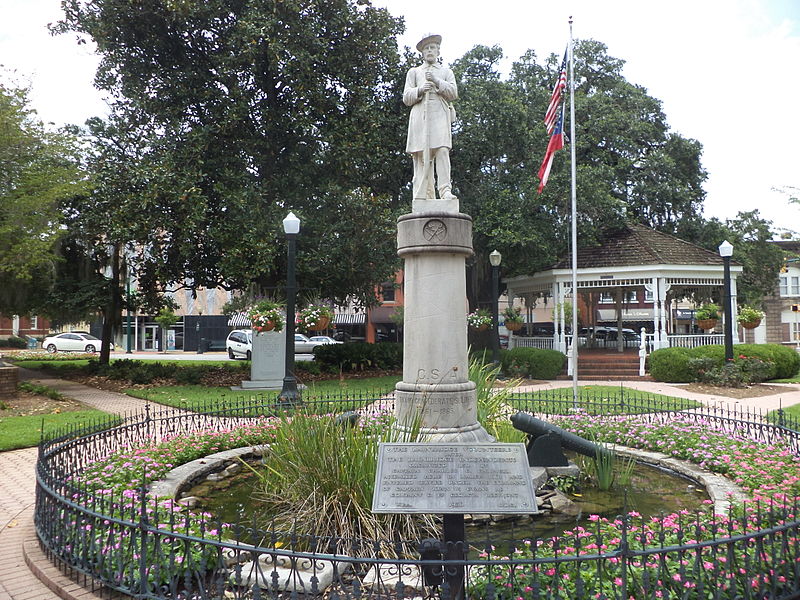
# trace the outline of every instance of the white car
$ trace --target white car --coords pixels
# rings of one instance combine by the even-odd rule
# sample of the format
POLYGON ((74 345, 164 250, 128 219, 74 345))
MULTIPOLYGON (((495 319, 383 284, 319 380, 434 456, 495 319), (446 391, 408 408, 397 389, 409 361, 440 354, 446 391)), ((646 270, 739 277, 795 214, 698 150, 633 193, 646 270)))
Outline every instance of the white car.
POLYGON ((229 333, 226 342, 226 347, 229 359, 244 358, 250 361, 252 354, 252 330, 234 330, 229 333))
MULTIPOLYGON (((47 337, 43 340, 42 347, 50 353, 72 351, 92 353, 102 350, 102 340, 87 333, 69 332, 47 337)), ((109 349, 114 350, 114 345, 112 342, 109 349)))
POLYGON ((324 345, 331 344, 339 344, 344 343, 329 336, 325 336, 321 335, 319 336, 313 336, 308 339, 312 342, 324 345))

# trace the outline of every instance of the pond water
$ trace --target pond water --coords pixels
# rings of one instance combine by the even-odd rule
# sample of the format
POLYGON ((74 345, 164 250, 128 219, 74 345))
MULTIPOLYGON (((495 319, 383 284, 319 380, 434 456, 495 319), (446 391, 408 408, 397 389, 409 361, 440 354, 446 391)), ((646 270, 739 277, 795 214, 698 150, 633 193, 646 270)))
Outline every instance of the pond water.
MULTIPOLYGON (((642 464, 635 465, 628 485, 605 491, 586 485, 565 495, 575 503, 574 515, 548 513, 491 523, 488 528, 485 522, 468 524, 467 537, 475 540, 485 537, 484 531, 492 530, 492 538, 497 541, 530 537, 547 537, 557 535, 578 525, 590 527, 589 515, 595 514, 612 519, 626 511, 636 511, 646 518, 684 510, 692 511, 701 509, 708 496, 704 488, 687 478, 670 471, 642 464)), ((261 522, 266 527, 270 519, 265 509, 257 500, 258 478, 247 468, 240 473, 219 482, 205 482, 189 490, 188 495, 200 498, 202 508, 224 522, 261 522)))

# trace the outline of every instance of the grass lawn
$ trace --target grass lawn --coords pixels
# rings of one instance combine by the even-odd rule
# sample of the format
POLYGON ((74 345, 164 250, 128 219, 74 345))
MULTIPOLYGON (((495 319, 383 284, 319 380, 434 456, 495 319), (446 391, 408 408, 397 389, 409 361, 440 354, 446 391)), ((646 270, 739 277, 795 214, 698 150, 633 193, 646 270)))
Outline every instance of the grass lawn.
MULTIPOLYGON (((209 387, 198 385, 185 385, 181 386, 167 386, 142 389, 129 389, 124 391, 129 395, 157 403, 184 409, 198 410, 219 408, 223 405, 232 406, 239 404, 247 404, 260 400, 271 402, 277 397, 279 391, 234 391, 225 387, 209 387)), ((394 388, 395 384, 402 379, 400 375, 340 380, 339 379, 310 382, 302 394, 305 399, 335 399, 344 394, 353 399, 368 397, 373 393, 385 392, 394 388)))
MULTIPOLYGON (((524 393, 525 398, 535 398, 536 403, 535 408, 530 401, 525 405, 534 409, 538 412, 557 414, 572 412, 574 408, 579 408, 590 414, 633 414, 655 410, 682 410, 702 406, 698 401, 658 394, 647 393, 638 390, 617 385, 587 385, 578 387, 578 404, 572 404, 573 392, 571 387, 558 388, 524 393)), ((516 407, 520 400, 511 401, 516 407)))
POLYGON ((10 450, 34 446, 38 444, 42 435, 42 427, 45 433, 71 426, 89 425, 94 422, 110 418, 109 414, 98 410, 89 409, 53 414, 3 417, 0 410, 0 451, 10 450))

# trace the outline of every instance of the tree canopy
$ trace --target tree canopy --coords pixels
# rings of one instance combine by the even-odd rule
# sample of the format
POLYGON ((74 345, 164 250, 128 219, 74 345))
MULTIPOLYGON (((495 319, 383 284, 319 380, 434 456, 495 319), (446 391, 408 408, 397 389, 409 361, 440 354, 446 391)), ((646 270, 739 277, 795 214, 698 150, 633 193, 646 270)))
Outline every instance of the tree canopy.
MULTIPOLYGON (((548 266, 567 251, 570 234, 570 198, 569 147, 557 154, 547 186, 539 196, 537 173, 549 139, 542 120, 561 59, 553 54, 540 64, 531 50, 515 62, 507 79, 500 76, 498 65, 503 55, 500 47, 477 46, 452 64, 460 86, 459 117, 453 148, 454 180, 464 211, 474 216, 476 257, 470 276, 470 302, 489 301, 488 253, 497 248, 503 255, 503 273, 507 276, 532 273, 548 266)), ((645 89, 626 80, 622 74, 623 61, 608 55, 605 45, 593 40, 582 40, 575 46, 575 73, 577 213, 579 244, 594 243, 629 219, 669 233, 679 233, 699 218, 704 196, 702 185, 706 175, 701 165, 701 144, 670 131, 660 101, 648 95, 645 89)))
POLYGON ((337 245, 333 253, 361 260, 361 270, 343 281, 310 260, 300 261, 298 277, 304 286, 317 289, 320 296, 341 300, 352 293, 364 303, 375 297, 363 294, 370 284, 388 278, 397 265, 393 244, 357 245, 334 230, 352 216, 351 205, 368 195, 378 198, 388 210, 374 211, 375 231, 383 231, 391 220, 408 171, 400 142, 405 125, 400 94, 402 79, 395 38, 402 25, 385 11, 355 0, 273 1, 210 0, 206 2, 147 0, 134 4, 112 0, 66 0, 64 19, 54 28, 60 32, 73 31, 93 38, 102 57, 95 83, 118 99, 113 109, 119 120, 136 125, 145 145, 141 163, 149 174, 140 210, 154 229, 146 267, 153 280, 183 282, 190 286, 244 288, 252 281, 265 288, 281 284, 284 274, 282 219, 291 209, 303 220, 299 249, 302 254, 305 235, 326 232, 326 240, 308 238, 310 247, 337 245))
POLYGON ((26 314, 41 301, 51 286, 59 259, 58 244, 63 232, 59 202, 81 192, 86 188, 79 160, 80 150, 78 139, 69 131, 50 132, 46 129, 30 106, 27 89, 0 81, 0 314, 26 314))

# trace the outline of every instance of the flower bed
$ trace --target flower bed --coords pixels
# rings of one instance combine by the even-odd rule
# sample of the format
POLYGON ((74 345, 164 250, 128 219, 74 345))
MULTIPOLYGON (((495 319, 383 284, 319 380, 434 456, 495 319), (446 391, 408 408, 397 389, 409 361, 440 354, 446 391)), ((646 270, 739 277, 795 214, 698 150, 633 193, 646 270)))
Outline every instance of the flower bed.
MULTIPOLYGON (((550 418, 553 423, 579 434, 610 443, 652 449, 699 464, 710 470, 727 475, 753 494, 754 503, 735 507, 729 515, 679 513, 643 521, 634 511, 617 519, 594 518, 594 527, 576 528, 557 538, 520 540, 500 556, 488 544, 472 543, 486 550, 466 562, 471 598, 534 598, 540 596, 570 598, 706 598, 738 598, 747 593, 752 597, 790 598, 798 588, 797 565, 800 558, 796 501, 800 487, 800 461, 796 453, 799 435, 728 411, 705 415, 699 410, 686 414, 599 416, 580 413, 550 418)), ((174 466, 230 447, 268 442, 275 431, 274 419, 222 420, 196 415, 167 414, 77 439, 72 436, 44 444, 39 466, 42 479, 36 517, 41 539, 54 555, 106 583, 154 598, 177 598, 187 579, 197 589, 249 599, 232 566, 244 550, 236 541, 237 527, 224 527, 203 514, 141 496, 142 486, 174 466), (127 448, 117 453, 107 452, 111 439, 127 448)), ((396 582, 385 588, 352 588, 352 575, 365 576, 363 551, 374 557, 366 561, 397 569, 394 559, 380 557, 391 548, 413 565, 418 557, 415 540, 334 539, 300 531, 281 533, 264 524, 262 548, 246 550, 264 556, 307 556, 332 559, 341 567, 332 588, 341 597, 390 598, 396 582)), ((261 589, 262 597, 281 597, 282 590, 261 589)))

